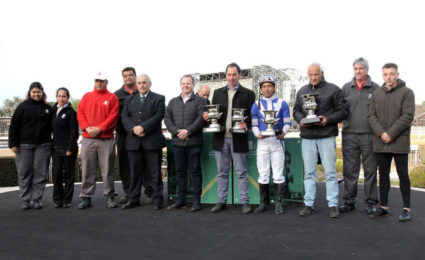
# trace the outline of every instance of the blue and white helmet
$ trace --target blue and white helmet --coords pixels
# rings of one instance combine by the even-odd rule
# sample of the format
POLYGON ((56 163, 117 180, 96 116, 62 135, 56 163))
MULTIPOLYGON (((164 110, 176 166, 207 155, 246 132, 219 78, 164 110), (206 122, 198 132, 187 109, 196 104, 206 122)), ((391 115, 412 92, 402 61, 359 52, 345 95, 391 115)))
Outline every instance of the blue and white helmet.
POLYGON ((272 75, 265 75, 261 77, 260 77, 258 81, 259 86, 261 87, 262 84, 268 82, 268 83, 272 83, 275 87, 276 85, 276 78, 272 75))

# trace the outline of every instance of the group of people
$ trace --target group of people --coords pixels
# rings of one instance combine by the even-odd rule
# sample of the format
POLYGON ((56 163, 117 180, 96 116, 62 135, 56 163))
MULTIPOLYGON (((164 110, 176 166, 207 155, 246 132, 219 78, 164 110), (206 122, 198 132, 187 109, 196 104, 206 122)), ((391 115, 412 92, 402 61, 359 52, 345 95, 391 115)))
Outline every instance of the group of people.
MULTIPOLYGON (((224 211, 227 203, 231 157, 237 175, 238 189, 243 213, 247 214, 253 211, 249 203, 249 187, 246 155, 248 151, 248 129, 257 137, 257 162, 260 203, 255 212, 260 213, 265 211, 269 203, 270 169, 277 193, 275 214, 284 213, 283 200, 285 147, 283 140, 291 127, 290 110, 287 102, 275 96, 277 80, 273 75, 263 75, 258 82, 260 94, 257 100, 254 92, 240 84, 241 70, 237 63, 230 63, 225 70, 227 85, 214 90, 212 98, 209 103, 210 88, 203 84, 195 95, 195 79, 190 75, 183 75, 180 80, 181 93, 166 105, 164 96, 151 91, 152 82, 149 76, 144 74, 137 76, 134 68, 128 67, 122 71, 124 85, 114 93, 107 91, 108 80, 101 72, 94 77, 94 90, 83 95, 77 113, 71 108, 69 91, 65 88, 57 89, 57 102, 52 108, 46 102, 46 97, 42 85, 37 82, 31 84, 26 100, 18 106, 12 118, 9 133, 9 146, 16 155, 16 164, 23 209, 35 208, 40 209, 51 154, 53 159, 54 201, 56 207, 70 207, 73 194, 74 170, 77 153, 78 124, 83 132, 81 151, 82 183, 80 209, 86 209, 92 206, 91 197, 95 194, 97 170, 101 173, 103 181, 103 191, 108 208, 115 208, 114 171, 115 143, 119 162, 118 166, 124 192, 120 200, 123 210, 140 206, 141 192, 143 186, 148 203, 152 203, 155 210, 163 208, 163 187, 161 169, 162 150, 167 144, 161 128, 162 119, 171 134, 178 190, 178 196, 175 203, 167 207, 168 210, 186 208, 187 176, 189 171, 193 188, 193 201, 190 211, 201 211, 202 178, 201 157, 203 141, 203 128, 208 127, 210 120, 206 104, 219 105, 222 115, 217 121, 225 131, 213 132, 212 143, 217 165, 218 203, 212 207, 211 212, 224 211), (232 131, 232 108, 244 109, 246 119, 238 124, 239 131, 232 131), (265 111, 275 111, 274 134, 266 134, 265 111)), ((336 218, 355 209, 360 163, 364 166, 366 212, 371 219, 389 215, 388 203, 389 179, 392 157, 395 161, 404 204, 399 221, 410 221, 410 186, 407 161, 410 144, 410 129, 415 109, 414 94, 399 77, 397 65, 393 63, 384 64, 382 71, 385 83, 380 87, 372 81, 368 73, 369 65, 365 59, 359 58, 353 62, 354 78, 341 88, 326 81, 320 64, 312 63, 307 70, 309 82, 297 92, 293 113, 293 117, 300 125, 305 189, 304 206, 298 214, 303 217, 313 215, 316 192, 316 172, 318 163, 322 163, 326 178, 326 196, 329 208, 329 217, 336 218), (339 189, 335 163, 336 137, 339 133, 338 125, 343 122, 342 137, 342 147, 344 163, 344 204, 338 208, 339 189), (316 123, 306 123, 307 116, 311 117, 311 107, 306 106, 305 97, 311 94, 315 96, 316 123), (377 194, 377 170, 378 166, 380 179, 380 203, 377 194)))

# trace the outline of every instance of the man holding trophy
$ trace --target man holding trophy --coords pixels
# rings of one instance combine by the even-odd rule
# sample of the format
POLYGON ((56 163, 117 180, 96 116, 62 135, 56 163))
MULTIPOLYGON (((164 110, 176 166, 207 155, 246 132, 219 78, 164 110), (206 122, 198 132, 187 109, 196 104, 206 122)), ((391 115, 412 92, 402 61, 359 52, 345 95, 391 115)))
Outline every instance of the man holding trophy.
POLYGON ((283 173, 285 159, 283 138, 288 132, 291 125, 289 108, 287 103, 283 100, 275 96, 276 80, 272 75, 267 75, 259 78, 259 86, 260 92, 258 103, 254 103, 251 109, 252 121, 252 130, 254 134, 258 139, 257 146, 257 166, 259 174, 258 183, 259 183, 260 199, 259 207, 254 211, 258 213, 264 212, 269 201, 270 166, 272 167, 273 173, 273 181, 276 187, 277 195, 277 201, 275 207, 275 214, 282 214, 284 211, 281 201, 283 197, 283 187, 285 180, 283 173), (259 98, 262 93, 263 98, 259 98))
POLYGON ((226 68, 226 73, 227 85, 214 91, 212 101, 212 106, 219 105, 220 113, 212 112, 209 107, 209 112, 204 112, 203 117, 205 121, 210 121, 214 124, 218 123, 220 127, 215 126, 213 130, 204 129, 204 132, 213 132, 212 147, 215 151, 216 160, 218 171, 218 203, 210 210, 213 212, 219 212, 225 209, 228 195, 230 160, 232 155, 233 164, 237 174, 239 195, 242 206, 242 211, 244 214, 252 212, 249 202, 248 190, 249 190, 248 174, 246 160, 246 154, 248 151, 248 128, 251 124, 251 117, 250 110, 255 100, 255 94, 252 90, 242 87, 239 83, 241 76, 241 68, 235 63, 231 63, 226 68), (210 118, 209 114, 214 114, 215 118, 210 118))
POLYGON ((336 157, 335 153, 336 145, 336 136, 338 136, 338 123, 347 118, 348 113, 342 93, 341 89, 337 86, 325 81, 323 70, 319 64, 313 63, 308 68, 309 84, 304 86, 297 92, 296 101, 293 112, 293 117, 300 125, 302 144, 302 154, 305 174, 304 179, 305 192, 303 209, 299 212, 299 216, 305 217, 313 214, 314 203, 316 194, 316 173, 319 154, 326 176, 326 191, 330 218, 335 218, 339 217, 338 204, 338 192, 339 192, 337 175, 335 165, 336 157))

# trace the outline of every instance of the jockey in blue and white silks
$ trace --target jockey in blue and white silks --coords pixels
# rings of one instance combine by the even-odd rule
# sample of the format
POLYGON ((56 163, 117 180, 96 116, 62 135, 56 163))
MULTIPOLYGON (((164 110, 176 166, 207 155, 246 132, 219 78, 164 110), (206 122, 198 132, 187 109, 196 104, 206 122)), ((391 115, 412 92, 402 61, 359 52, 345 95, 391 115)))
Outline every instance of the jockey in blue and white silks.
POLYGON ((260 78, 259 83, 260 90, 263 96, 260 100, 255 102, 251 108, 252 124, 252 130, 254 134, 258 139, 257 146, 257 166, 259 174, 258 180, 260 195, 260 206, 254 211, 258 213, 264 212, 268 203, 270 175, 270 167, 272 168, 273 174, 273 182, 276 186, 277 194, 277 201, 275 210, 276 214, 282 214, 284 210, 280 200, 283 198, 283 186, 285 179, 283 174, 285 158, 285 151, 283 138, 289 131, 291 125, 290 118, 290 113, 288 104, 282 99, 275 96, 276 79, 273 76, 267 75, 260 78), (264 122, 265 115, 264 112, 268 110, 277 111, 276 116, 277 121, 274 127, 276 134, 275 136, 262 136, 262 131, 266 130, 267 126, 264 122))
POLYGON ((259 173, 259 177, 258 182, 261 184, 268 184, 270 179, 270 163, 273 170, 273 182, 277 184, 285 182, 283 174, 284 162, 285 158, 284 151, 284 143, 278 138, 283 134, 282 139, 288 132, 291 125, 289 107, 287 103, 282 99, 273 96, 269 98, 260 98, 261 109, 258 108, 258 101, 254 103, 251 110, 252 120, 252 130, 254 134, 258 138, 257 149, 257 166, 259 173), (278 121, 274 126, 275 131, 278 133, 277 137, 262 138, 261 131, 265 131, 267 127, 264 121, 264 110, 271 110, 278 111, 276 117, 278 121))

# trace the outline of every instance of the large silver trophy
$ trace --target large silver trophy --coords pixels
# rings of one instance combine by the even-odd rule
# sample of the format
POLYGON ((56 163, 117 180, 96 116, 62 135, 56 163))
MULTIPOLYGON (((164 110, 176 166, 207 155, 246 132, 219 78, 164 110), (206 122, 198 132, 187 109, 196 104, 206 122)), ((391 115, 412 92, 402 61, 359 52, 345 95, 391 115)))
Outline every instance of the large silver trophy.
POLYGON ((262 119, 265 124, 267 125, 267 129, 263 131, 261 131, 261 136, 276 136, 274 125, 279 121, 276 119, 276 115, 277 111, 269 110, 263 111, 264 113, 264 119, 262 119))
POLYGON ((233 108, 232 111, 232 118, 233 126, 230 130, 230 132, 235 133, 247 133, 247 129, 244 129, 240 128, 239 123, 244 122, 244 121, 247 117, 244 116, 245 109, 239 108, 233 108))
POLYGON ((222 112, 219 112, 219 104, 215 104, 217 105, 206 105, 206 106, 208 110, 208 116, 211 121, 211 125, 210 123, 209 127, 203 128, 203 132, 219 132, 224 131, 224 127, 219 124, 218 121, 220 118, 222 114, 222 112))
POLYGON ((301 122, 303 124, 311 124, 320 122, 321 120, 315 113, 315 111, 317 107, 316 98, 319 94, 315 93, 310 93, 312 94, 307 94, 303 95, 304 108, 306 109, 308 113, 306 117, 307 118, 302 119, 301 122))

